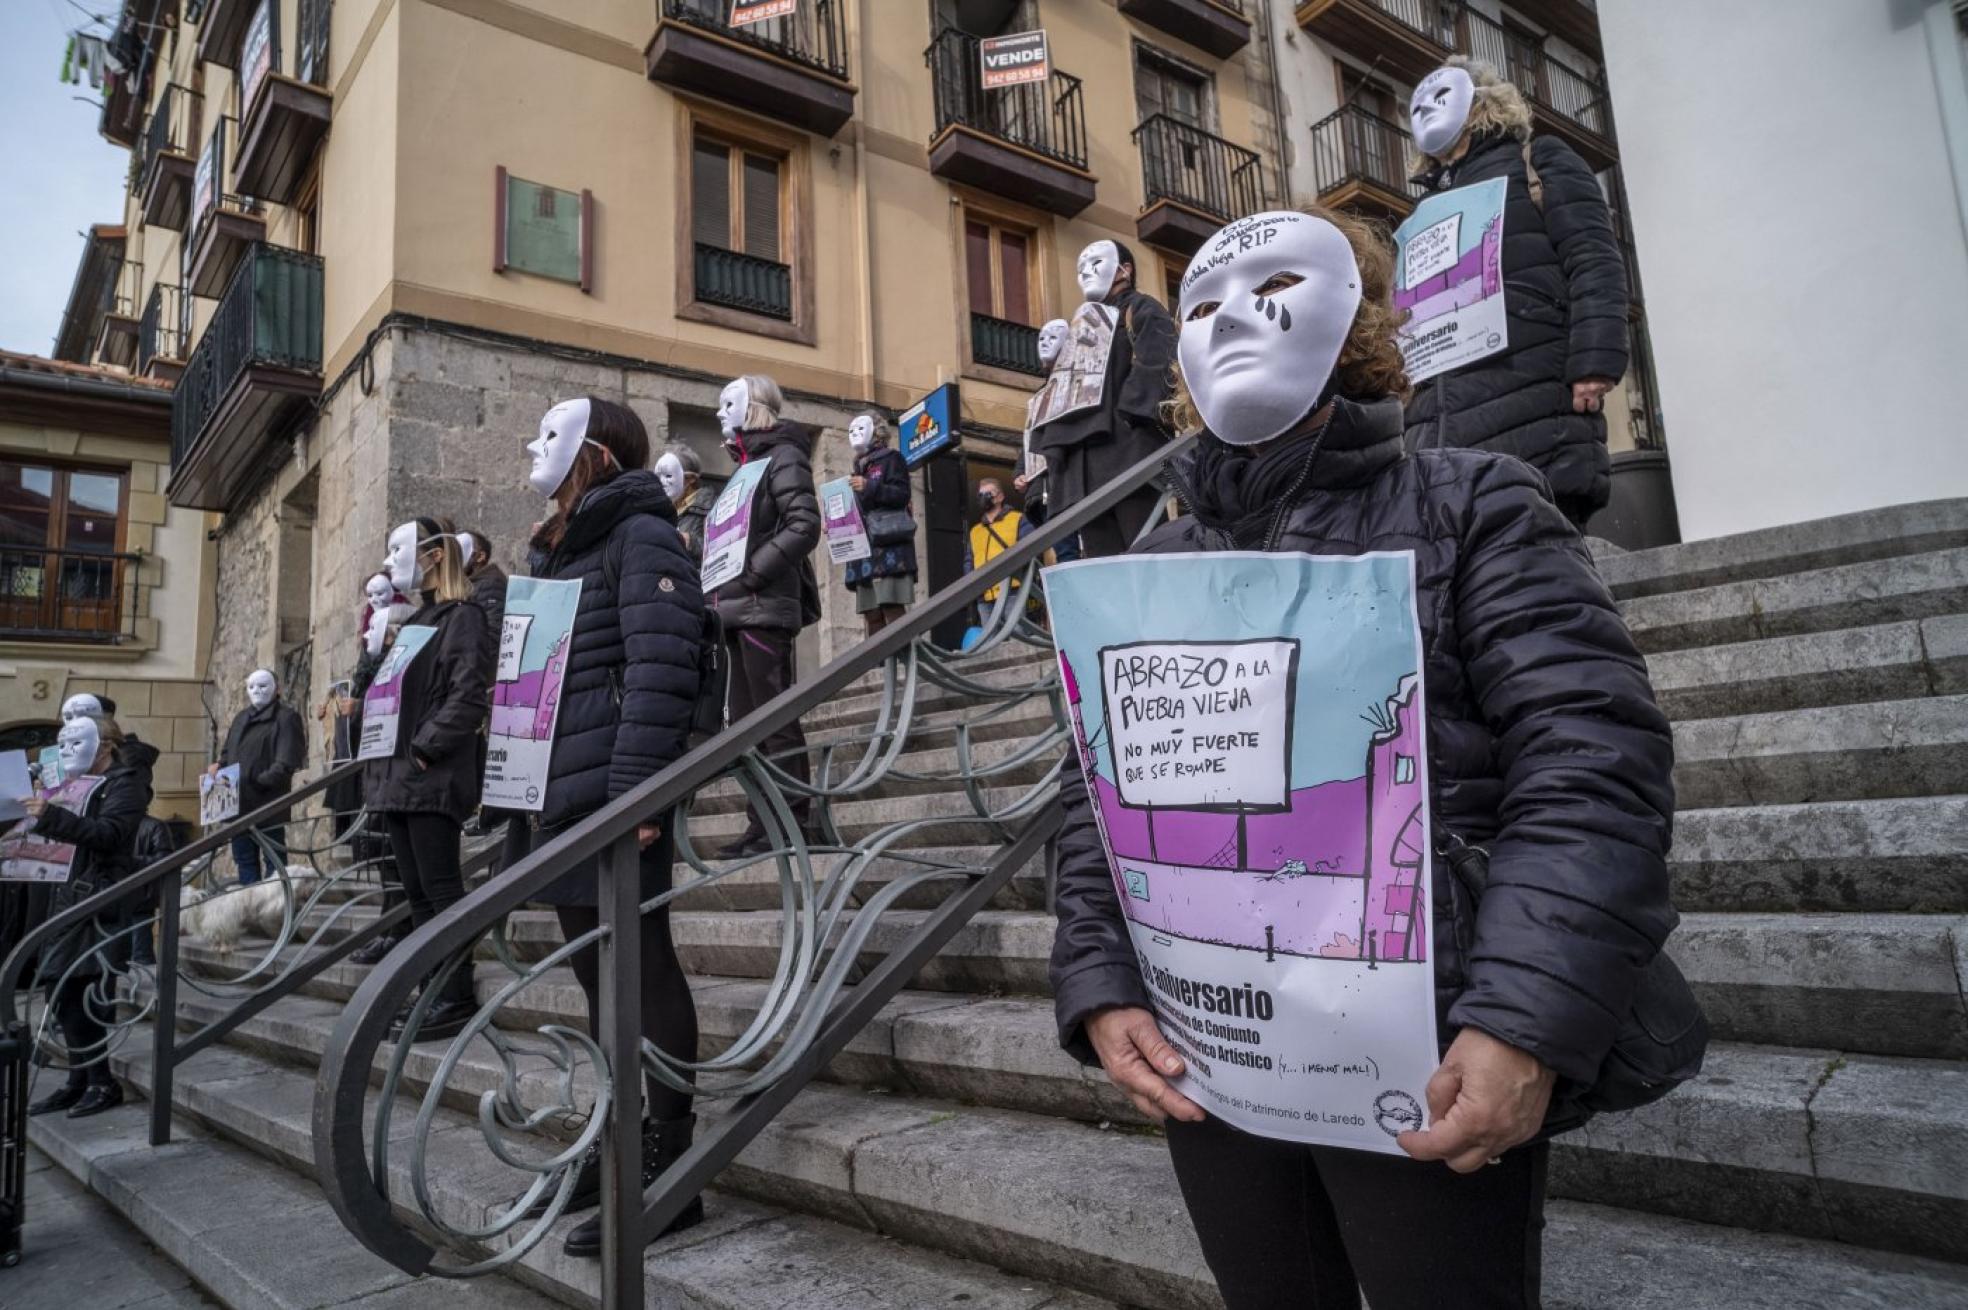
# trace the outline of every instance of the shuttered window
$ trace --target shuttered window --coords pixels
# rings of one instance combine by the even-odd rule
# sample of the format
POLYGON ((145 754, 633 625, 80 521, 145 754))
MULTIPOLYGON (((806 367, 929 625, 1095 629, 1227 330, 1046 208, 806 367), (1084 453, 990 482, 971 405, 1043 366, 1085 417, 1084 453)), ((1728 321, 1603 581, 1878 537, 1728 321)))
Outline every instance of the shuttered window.
POLYGON ((782 254, 783 159, 700 136, 694 143, 692 173, 692 233, 697 242, 775 262, 786 262, 782 254))
POLYGON ((1034 307, 1036 302, 1033 233, 989 219, 969 215, 965 222, 965 260, 970 312, 1034 326, 1034 307))

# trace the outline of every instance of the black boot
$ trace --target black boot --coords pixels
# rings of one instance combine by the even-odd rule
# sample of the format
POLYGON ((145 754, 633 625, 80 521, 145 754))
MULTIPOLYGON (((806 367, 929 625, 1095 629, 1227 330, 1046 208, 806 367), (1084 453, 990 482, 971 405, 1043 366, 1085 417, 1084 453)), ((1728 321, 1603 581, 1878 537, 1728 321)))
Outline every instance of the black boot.
MULTIPOLYGON (((563 1213, 573 1213, 593 1208, 599 1203, 600 1181, 599 1154, 599 1139, 582 1154, 576 1166, 576 1177, 571 1197, 563 1213)), ((549 1189, 524 1213, 526 1218, 535 1218, 544 1213, 556 1195, 557 1189, 549 1189)))
POLYGON ((82 1100, 88 1088, 85 1081, 68 1081, 56 1091, 30 1105, 27 1112, 29 1116, 37 1116, 67 1110, 82 1100))
POLYGON ((66 1117, 70 1119, 81 1119, 97 1115, 124 1103, 124 1092, 119 1082, 91 1085, 77 1104, 69 1110, 66 1117))
MULTIPOLYGON (((694 1131, 694 1115, 674 1120, 655 1122, 645 1119, 643 1123, 641 1185, 644 1191, 690 1148, 694 1131)), ((575 1227, 566 1238, 564 1249, 569 1256, 598 1257, 601 1251, 601 1217, 596 1216, 575 1227)), ((662 1232, 650 1235, 651 1244, 664 1236, 696 1226, 704 1219, 703 1203, 701 1196, 693 1198, 662 1232)))
POLYGON ((376 938, 354 952, 348 958, 349 963, 366 966, 371 966, 382 962, 402 939, 388 934, 376 938))

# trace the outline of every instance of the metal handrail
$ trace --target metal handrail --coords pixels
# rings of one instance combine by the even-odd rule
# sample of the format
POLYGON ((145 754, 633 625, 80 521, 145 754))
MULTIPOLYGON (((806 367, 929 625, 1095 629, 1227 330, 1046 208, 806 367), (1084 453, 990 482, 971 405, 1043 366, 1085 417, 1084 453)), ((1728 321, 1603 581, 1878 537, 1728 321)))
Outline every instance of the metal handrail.
POLYGON ((1409 133, 1399 125, 1357 105, 1345 106, 1315 123, 1311 129, 1312 165, 1315 190, 1321 195, 1351 180, 1371 182, 1394 195, 1417 200, 1425 190, 1408 176, 1409 133))
POLYGON ((923 55, 932 72, 936 135, 953 125, 965 126, 1083 171, 1088 167, 1087 136, 1081 79, 1054 69, 1046 80, 987 90, 983 87, 979 55, 980 39, 948 26, 939 32, 923 55))
POLYGON ((759 49, 846 82, 848 75, 843 7, 834 0, 806 0, 787 15, 734 27, 729 22, 730 0, 661 0, 661 17, 714 33, 721 38, 759 49))
POLYGON ((1259 154, 1163 112, 1147 116, 1130 134, 1141 154, 1145 197, 1149 205, 1163 199, 1180 202, 1226 222, 1267 208, 1266 191, 1259 154))
MULTIPOLYGON (((1031 576, 1044 553, 1156 478, 1194 439, 1170 443, 847 653, 601 809, 579 820, 416 930, 365 978, 339 1016, 319 1068, 312 1127, 317 1177, 339 1217, 368 1249, 409 1273, 467 1276, 498 1268, 540 1240, 570 1196, 581 1150, 602 1144, 602 1301, 605 1306, 641 1305, 642 1235, 661 1230, 992 895, 1056 830, 1060 817, 1050 798, 1065 752, 1023 800, 991 818, 1011 843, 986 869, 938 867, 900 876, 864 904, 820 977, 813 1000, 761 1073, 737 1080, 737 1104, 643 1195, 639 1187, 639 1071, 683 1088, 680 1072, 711 1067, 646 1049, 641 1037, 637 917, 709 881, 704 878, 641 904, 636 832, 652 816, 673 812, 705 785, 739 768, 748 797, 767 806, 768 830, 797 833, 787 801, 770 785, 794 780, 756 752, 768 738, 879 668, 893 687, 899 666, 912 678, 921 658, 940 665, 951 657, 921 647, 930 632, 998 589, 979 650, 1004 639, 1025 608, 1007 579, 1031 576), (397 1218, 388 1188, 389 1116, 409 1043, 431 999, 479 940, 573 867, 599 860, 600 927, 551 953, 544 967, 591 943, 600 946, 599 1042, 563 1028, 543 1029, 564 1055, 572 1038, 597 1066, 595 1108, 581 1139, 546 1162, 523 1164, 541 1175, 498 1223, 454 1238, 469 1249, 464 1265, 442 1265, 433 1241, 397 1218), (838 995, 872 924, 900 895, 929 880, 967 880, 835 1008, 822 1004, 838 995), (380 1092, 372 1142, 363 1114, 377 1057, 394 1019, 422 985, 380 1092), (517 1242, 488 1253, 481 1239, 512 1227, 538 1198, 553 1202, 517 1242)), ((448 1073, 500 1004, 529 981, 523 976, 487 1004, 431 1077, 411 1149, 412 1180, 426 1219, 434 1218, 423 1183, 422 1141, 448 1073)), ((804 793, 824 797, 858 784, 893 761, 909 728, 906 706, 896 723, 886 699, 861 766, 839 784, 826 775, 804 793)), ((807 899, 781 950, 799 952, 808 971, 843 920, 844 895, 819 910, 807 899)), ((486 1093, 479 1118, 491 1149, 509 1164, 518 1164, 502 1134, 538 1123, 544 1111, 509 1120, 514 1099, 486 1093)), ((797 835, 778 858, 783 885, 790 885, 789 850, 810 893, 813 872, 797 835)), ((958 725, 959 775, 975 800, 982 791, 969 765, 969 732, 958 725)), ((903 832, 936 820, 901 825, 858 859, 870 860, 903 832)), ((760 1055, 772 1034, 764 1010, 751 1029, 760 1055)), ((772 1000, 783 1027, 797 1001, 780 993, 772 1000)), ((946 669, 944 686, 990 690, 946 669)), ((1058 712, 1056 679, 1044 691, 1058 712)), ((572 1067, 562 1064, 562 1085, 572 1088, 572 1067)))

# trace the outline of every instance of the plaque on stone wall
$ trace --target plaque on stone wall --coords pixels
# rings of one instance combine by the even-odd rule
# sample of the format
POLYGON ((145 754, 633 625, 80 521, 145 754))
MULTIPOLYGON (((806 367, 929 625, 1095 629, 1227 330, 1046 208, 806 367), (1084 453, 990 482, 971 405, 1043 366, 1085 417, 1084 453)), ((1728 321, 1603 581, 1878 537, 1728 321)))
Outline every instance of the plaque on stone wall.
POLYGON ((592 288, 593 235, 593 199, 590 190, 570 191, 518 178, 501 166, 496 169, 495 207, 495 272, 520 271, 575 284, 585 292, 592 288))

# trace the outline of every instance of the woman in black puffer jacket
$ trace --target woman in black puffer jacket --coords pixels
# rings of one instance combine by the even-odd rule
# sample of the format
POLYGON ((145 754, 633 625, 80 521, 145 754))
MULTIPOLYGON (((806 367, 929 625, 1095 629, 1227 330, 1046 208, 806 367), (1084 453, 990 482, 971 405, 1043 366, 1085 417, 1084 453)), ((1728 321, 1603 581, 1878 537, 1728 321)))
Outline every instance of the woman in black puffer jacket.
MULTIPOLYGON (((84 715, 63 727, 60 742, 66 776, 94 775, 103 779, 85 799, 78 814, 37 797, 22 800, 38 834, 76 846, 68 878, 54 887, 48 909, 49 918, 61 914, 128 876, 138 868, 135 851, 137 834, 152 796, 152 768, 160 752, 150 745, 126 737, 107 715, 84 715)), ((101 985, 106 968, 119 970, 130 954, 127 930, 139 909, 128 906, 70 929, 41 948, 37 977, 53 990, 49 1003, 61 1025, 70 1063, 66 1085, 28 1107, 30 1116, 66 1109, 70 1118, 90 1117, 123 1103, 122 1089, 111 1074, 105 1041, 113 1004, 89 994, 101 985)))
POLYGON ((1597 1077, 1641 975, 1674 926, 1665 861, 1672 814, 1672 737, 1631 637, 1575 532, 1542 495, 1542 482, 1521 462, 1474 450, 1403 451, 1400 394, 1407 384, 1393 338, 1392 255, 1358 220, 1315 211, 1342 233, 1340 286, 1357 272, 1362 301, 1336 318, 1330 384, 1302 380, 1306 367, 1265 363, 1268 296, 1286 304, 1278 319, 1303 336, 1314 313, 1291 289, 1334 286, 1320 267, 1228 266, 1231 289, 1215 301, 1206 244, 1183 287, 1182 360, 1189 383, 1212 385, 1217 426, 1233 432, 1222 395, 1248 401, 1256 385, 1275 422, 1234 431, 1235 446, 1207 432, 1175 477, 1189 514, 1154 531, 1138 552, 1265 551, 1335 555, 1411 550, 1415 561, 1435 834, 1489 847, 1492 859, 1481 908, 1440 860, 1433 881, 1433 964, 1442 1066, 1427 1087, 1435 1124, 1400 1143, 1416 1159, 1285 1142, 1244 1133, 1208 1116, 1165 1081, 1182 1063, 1157 1026, 1084 779, 1073 769, 1062 783, 1056 935, 1050 966, 1061 1044, 1085 1063, 1099 1062, 1145 1114, 1168 1121, 1168 1145, 1206 1256, 1231 1310, 1311 1303, 1412 1310, 1439 1305, 1535 1306, 1547 1146, 1525 1142, 1578 1119, 1569 1101, 1597 1077), (1223 357, 1222 379, 1200 376, 1223 357))
POLYGON ((1609 498, 1610 472, 1603 398, 1624 374, 1628 363, 1627 275, 1598 179, 1569 145, 1554 137, 1531 137, 1531 113, 1518 90, 1487 65, 1457 57, 1447 67, 1466 70, 1475 86, 1466 124, 1452 146, 1427 161, 1416 180, 1435 193, 1504 177, 1507 181, 1502 256, 1508 349, 1427 380, 1417 387, 1405 413, 1409 449, 1449 446, 1482 449, 1517 457, 1542 473, 1560 510, 1579 528, 1609 498), (1526 157, 1541 183, 1542 203, 1533 198, 1526 157))
MULTIPOLYGON (((543 419, 531 485, 554 496, 557 508, 532 539, 532 574, 538 578, 580 581, 581 590, 562 688, 539 836, 543 840, 614 800, 685 755, 698 692, 705 617, 696 566, 676 532, 673 505, 650 470, 647 432, 632 409, 591 396, 557 406, 543 419)), ((676 1058, 696 1059, 698 1034, 694 1003, 670 934, 667 907, 642 917, 641 1007, 644 1037, 676 1058)), ((692 1098, 652 1078, 646 1079, 642 1185, 647 1186, 691 1145, 694 1124, 692 1098)), ((540 899, 553 905, 566 941, 598 928, 598 861, 589 860, 552 885, 540 899)), ((640 895, 645 901, 670 889, 675 850, 672 814, 641 826, 640 895)), ((568 960, 587 1000, 591 1026, 600 1024, 598 948, 590 946, 568 960)), ((597 1217, 577 1226, 565 1241, 570 1255, 598 1255, 601 1225, 597 1217)), ((573 1208, 595 1205, 599 1194, 598 1156, 589 1158, 577 1179, 573 1208)), ((695 1201, 665 1232, 689 1227, 702 1219, 702 1203, 695 1201)))

